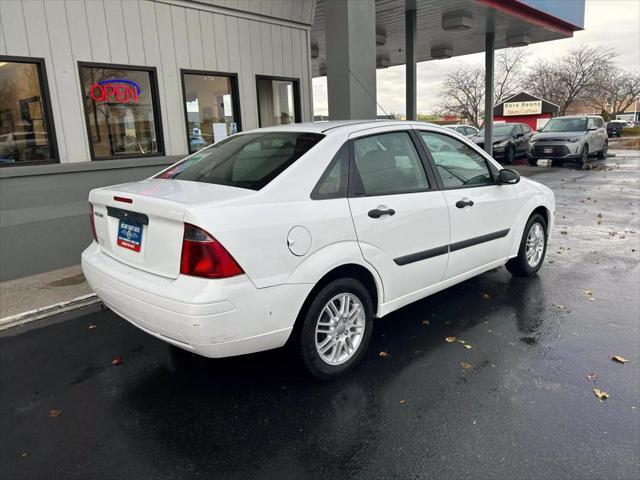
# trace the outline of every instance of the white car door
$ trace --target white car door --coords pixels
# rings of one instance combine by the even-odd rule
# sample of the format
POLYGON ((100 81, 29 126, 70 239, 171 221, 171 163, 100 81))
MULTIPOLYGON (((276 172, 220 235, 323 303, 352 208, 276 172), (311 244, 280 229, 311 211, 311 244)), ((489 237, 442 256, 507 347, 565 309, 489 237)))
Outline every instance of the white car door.
POLYGON ((449 279, 479 269, 495 261, 505 259, 508 255, 514 233, 514 224, 518 210, 519 202, 513 185, 500 185, 496 184, 497 167, 492 169, 486 159, 472 147, 446 134, 420 130, 420 135, 438 173, 438 179, 449 208, 451 235, 449 249, 449 260, 444 279, 449 279))
POLYGON ((349 176, 349 203, 358 240, 363 256, 379 273, 383 282, 384 302, 388 302, 441 282, 446 268, 448 253, 449 231, 449 218, 448 209, 443 192, 437 189, 434 173, 417 145, 420 141, 410 127, 395 127, 372 128, 364 132, 358 132, 350 135, 351 153, 351 166, 349 176))

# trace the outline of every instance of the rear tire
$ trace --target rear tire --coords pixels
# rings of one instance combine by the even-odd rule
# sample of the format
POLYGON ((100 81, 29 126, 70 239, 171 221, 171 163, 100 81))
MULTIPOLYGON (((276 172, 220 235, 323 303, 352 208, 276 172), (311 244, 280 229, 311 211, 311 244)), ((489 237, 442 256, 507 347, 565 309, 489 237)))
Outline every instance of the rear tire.
POLYGON ((329 283, 320 290, 310 304, 301 314, 299 319, 302 323, 296 338, 296 351, 308 373, 320 380, 330 380, 338 378, 348 373, 360 362, 365 354, 372 335, 374 310, 371 295, 360 281, 350 278, 340 278, 329 283))
POLYGON ((541 214, 534 214, 529 219, 525 227, 518 252, 518 256, 511 259, 506 263, 506 269, 515 276, 526 277, 531 277, 535 275, 541 267, 545 257, 547 245, 547 224, 541 214))
POLYGON ((538 164, 538 160, 536 159, 528 159, 528 165, 531 166, 537 166, 538 164))

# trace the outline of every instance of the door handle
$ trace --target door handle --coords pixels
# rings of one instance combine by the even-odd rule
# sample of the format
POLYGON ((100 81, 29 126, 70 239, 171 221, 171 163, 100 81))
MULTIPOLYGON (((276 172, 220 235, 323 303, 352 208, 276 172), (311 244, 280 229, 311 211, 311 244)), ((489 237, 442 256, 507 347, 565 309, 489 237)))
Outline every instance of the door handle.
POLYGON ((455 204, 457 208, 463 208, 467 206, 473 206, 474 204, 475 203, 471 200, 467 199, 464 199, 457 201, 456 204, 455 204))
POLYGON ((393 209, 388 208, 384 207, 373 209, 368 212, 368 216, 372 218, 379 218, 384 215, 387 215, 392 216, 395 214, 395 210, 393 209))

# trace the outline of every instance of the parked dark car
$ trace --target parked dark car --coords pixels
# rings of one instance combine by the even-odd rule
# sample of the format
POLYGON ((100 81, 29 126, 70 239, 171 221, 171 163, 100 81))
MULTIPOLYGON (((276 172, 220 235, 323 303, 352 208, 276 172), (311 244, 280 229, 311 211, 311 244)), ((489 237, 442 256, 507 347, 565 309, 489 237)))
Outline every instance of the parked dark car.
MULTIPOLYGON (((493 123, 493 157, 497 160, 510 165, 517 157, 525 157, 529 149, 529 144, 532 132, 528 125, 521 123, 493 123)), ((485 132, 483 128, 471 140, 483 149, 484 147, 484 136, 485 132)))
POLYGON ((607 134, 608 137, 620 137, 622 134, 622 130, 627 127, 627 121, 619 121, 613 120, 608 122, 606 126, 607 134))

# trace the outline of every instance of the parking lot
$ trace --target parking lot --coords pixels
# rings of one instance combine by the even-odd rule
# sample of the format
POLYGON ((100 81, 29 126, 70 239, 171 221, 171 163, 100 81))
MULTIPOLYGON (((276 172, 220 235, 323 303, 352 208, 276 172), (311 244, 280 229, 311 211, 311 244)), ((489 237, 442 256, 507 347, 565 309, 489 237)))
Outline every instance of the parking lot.
POLYGON ((285 350, 221 360, 207 360, 175 352, 164 343, 134 328, 111 312, 92 307, 0 334, 0 462, 3 478, 137 478, 501 478, 538 479, 637 478, 640 467, 639 307, 640 303, 640 156, 619 155, 594 164, 592 169, 517 166, 521 173, 552 187, 556 194, 557 214, 545 264, 536 279, 513 278, 502 268, 489 272, 394 313, 376 322, 371 347, 361 366, 342 380, 323 384, 306 378, 285 350), (594 387, 610 393, 602 402, 593 393, 594 387), (611 360, 613 354, 630 360, 625 365, 611 360), (448 336, 467 343, 446 342, 448 336), (123 363, 111 365, 117 356, 123 363))

